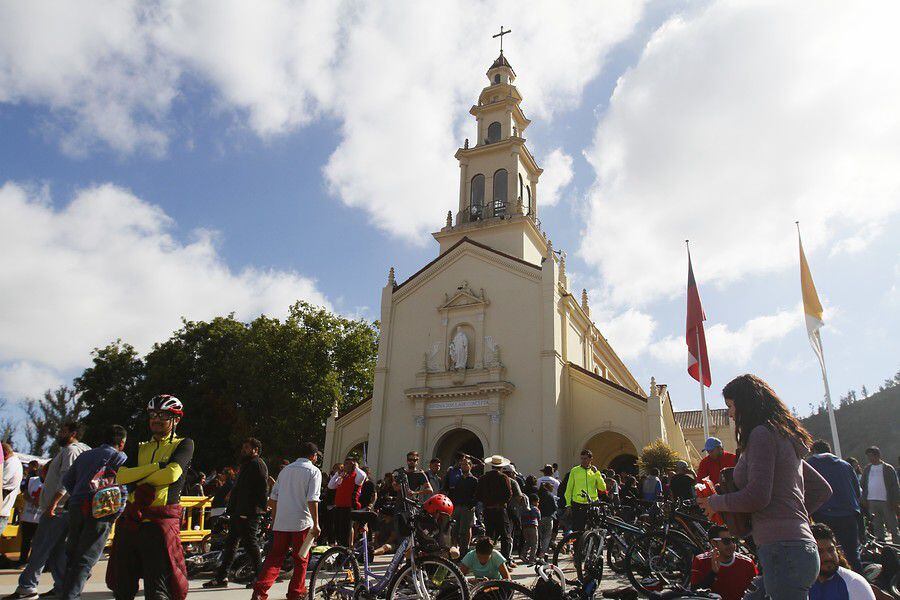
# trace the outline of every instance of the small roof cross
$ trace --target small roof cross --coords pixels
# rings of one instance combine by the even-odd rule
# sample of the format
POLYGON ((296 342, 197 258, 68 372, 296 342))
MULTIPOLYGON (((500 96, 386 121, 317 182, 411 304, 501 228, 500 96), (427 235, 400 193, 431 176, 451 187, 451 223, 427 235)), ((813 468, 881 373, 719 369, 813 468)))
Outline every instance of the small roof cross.
POLYGON ((492 38, 500 38, 500 53, 503 54, 503 36, 512 32, 510 29, 505 30, 501 24, 500 32, 492 36, 492 38))

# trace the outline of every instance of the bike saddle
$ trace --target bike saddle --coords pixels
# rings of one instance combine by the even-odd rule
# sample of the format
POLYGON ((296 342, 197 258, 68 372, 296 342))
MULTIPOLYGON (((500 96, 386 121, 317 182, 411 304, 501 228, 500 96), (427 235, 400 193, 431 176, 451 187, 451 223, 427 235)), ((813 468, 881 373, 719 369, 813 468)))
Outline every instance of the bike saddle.
POLYGON ((379 516, 376 512, 369 510, 353 510, 350 514, 351 520, 359 524, 372 526, 378 523, 379 516))

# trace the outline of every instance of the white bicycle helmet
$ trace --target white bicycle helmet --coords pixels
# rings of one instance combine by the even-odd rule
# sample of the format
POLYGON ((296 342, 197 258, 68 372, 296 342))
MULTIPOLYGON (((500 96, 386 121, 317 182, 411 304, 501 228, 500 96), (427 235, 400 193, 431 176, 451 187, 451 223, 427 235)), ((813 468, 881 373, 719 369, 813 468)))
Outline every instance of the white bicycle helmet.
POLYGON ((167 394, 163 394, 153 397, 149 402, 147 408, 148 411, 164 411, 180 417, 184 416, 183 404, 177 397, 167 394))

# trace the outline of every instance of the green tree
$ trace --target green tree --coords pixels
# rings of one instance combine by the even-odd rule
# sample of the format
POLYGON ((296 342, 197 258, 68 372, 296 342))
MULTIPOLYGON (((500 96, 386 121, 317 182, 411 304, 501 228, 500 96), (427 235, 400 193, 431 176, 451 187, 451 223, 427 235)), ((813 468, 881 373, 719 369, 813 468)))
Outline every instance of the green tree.
POLYGON ((85 416, 86 408, 82 399, 75 389, 63 385, 54 390, 50 389, 46 390, 42 398, 36 399, 30 398, 26 401, 25 410, 27 418, 25 434, 30 453, 37 456, 42 456, 47 452, 53 455, 58 447, 54 436, 63 423, 70 420, 80 420, 85 416))
POLYGON ((147 399, 143 397, 144 364, 133 347, 119 339, 102 348, 95 349, 92 354, 92 365, 73 381, 88 414, 83 420, 87 428, 85 440, 88 444, 97 445, 104 426, 112 424, 122 425, 130 433, 130 441, 134 441, 134 437, 141 413, 141 407, 146 405, 147 399))
POLYGON ((249 435, 263 440, 263 453, 271 459, 294 458, 302 440, 324 441, 324 424, 334 402, 344 409, 371 396, 378 329, 365 321, 348 319, 299 301, 284 320, 261 316, 246 324, 229 315, 206 321, 184 321, 168 340, 156 344, 141 361, 131 347, 119 341, 95 352, 94 363, 76 382, 90 406, 89 424, 117 422, 129 428, 133 439, 146 439, 146 422, 142 410, 151 396, 165 392, 177 396, 185 405, 186 415, 178 427, 179 434, 192 437, 196 442, 195 463, 201 469, 233 464, 240 441, 249 435))
POLYGON ((675 463, 681 458, 674 449, 661 439, 657 439, 644 447, 638 460, 638 468, 643 473, 647 473, 652 468, 658 468, 662 474, 667 470, 674 469, 675 463))

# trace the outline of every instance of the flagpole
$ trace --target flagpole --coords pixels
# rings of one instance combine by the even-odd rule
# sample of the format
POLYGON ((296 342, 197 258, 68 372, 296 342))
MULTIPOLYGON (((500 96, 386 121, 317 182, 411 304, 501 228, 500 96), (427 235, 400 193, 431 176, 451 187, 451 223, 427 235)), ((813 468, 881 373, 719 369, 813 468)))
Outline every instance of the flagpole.
MULTIPOLYGON (((708 414, 705 397, 704 373, 703 372, 702 355, 698 361, 701 402, 703 420, 704 438, 709 439, 709 429, 708 414)), ((698 353, 700 348, 699 327, 696 332, 698 353)))
MULTIPOLYGON (((704 432, 704 439, 709 439, 709 429, 708 414, 705 397, 703 365, 703 357, 700 343, 699 328, 698 326, 695 331, 697 346, 700 390, 703 428, 704 432)), ((690 265, 690 253, 689 240, 685 240, 689 261, 690 265)))
MULTIPOLYGON (((826 408, 829 418, 829 423, 832 436, 833 448, 835 455, 839 457, 842 455, 836 424, 833 405, 831 397, 824 356, 824 350, 819 329, 822 326, 820 321, 819 325, 815 330, 810 329, 808 332, 814 350, 819 360, 822 373, 822 377, 825 390, 826 408)), ((801 281, 804 270, 802 265, 806 262, 802 247, 802 238, 799 226, 799 221, 795 221, 798 233, 798 239, 800 243, 801 261, 801 281)), ((822 309, 817 297, 814 286, 812 292, 815 297, 815 302, 817 306, 818 318, 821 319, 821 313, 822 309)), ((806 296, 804 291, 804 313, 807 314, 806 300, 806 296)), ((811 273, 808 272, 808 263, 807 265, 807 274, 812 282, 811 273)))
POLYGON ((826 402, 835 455, 841 458, 842 454, 837 429, 833 406, 831 398, 830 390, 824 358, 824 352, 822 345, 820 334, 816 331, 817 340, 822 353, 820 363, 825 391, 826 402))

